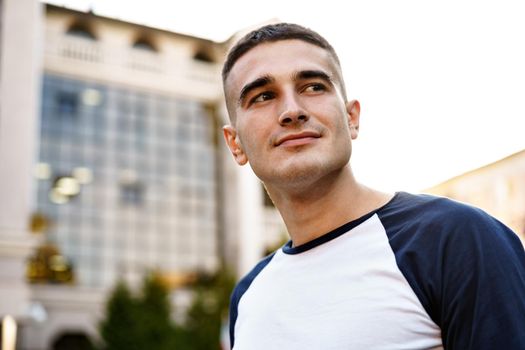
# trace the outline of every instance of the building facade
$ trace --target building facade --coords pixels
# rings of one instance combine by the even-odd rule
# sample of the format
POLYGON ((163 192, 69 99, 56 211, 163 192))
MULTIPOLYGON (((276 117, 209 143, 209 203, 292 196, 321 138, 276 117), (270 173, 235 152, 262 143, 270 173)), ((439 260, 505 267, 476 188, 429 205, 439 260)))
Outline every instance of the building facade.
MULTIPOLYGON (((18 290, 7 289, 8 276, 0 280, 7 301, 14 301, 19 294, 24 308, 16 312, 2 305, 0 315, 14 314, 20 324, 18 349, 51 349, 65 337, 84 335, 96 340, 107 294, 120 278, 136 286, 148 271, 156 271, 172 281, 199 271, 212 272, 226 264, 242 274, 260 258, 265 248, 281 238, 285 230, 274 209, 264 205, 262 186, 248 167, 238 168, 223 143, 221 127, 227 120, 222 95, 220 68, 228 43, 220 43, 37 2, 32 0, 2 0, 2 8, 23 4, 34 11, 36 19, 26 41, 33 43, 30 63, 34 92, 23 118, 31 127, 20 125, 12 128, 8 140, 10 149, 23 142, 24 167, 20 168, 20 151, 11 151, 18 157, 10 163, 3 162, 9 155, 2 155, 2 191, 12 191, 1 198, 2 206, 9 210, 14 189, 21 186, 27 199, 16 208, 17 244, 24 247, 16 258, 18 290)), ((190 298, 188 292, 180 288, 173 293, 175 303, 184 305, 190 298)), ((13 86, 20 82, 2 78, 2 84, 13 86)), ((0 251, 10 251, 5 239, 0 243, 0 251)), ((14 109, 2 114, 2 123, 14 109)), ((7 229, 2 228, 2 238, 7 237, 7 229)), ((0 224, 7 227, 7 215, 0 224)), ((17 53, 14 45, 7 50, 17 53)), ((2 99, 11 97, 3 91, 2 99)))
POLYGON ((428 193, 445 196, 474 205, 483 209, 500 220, 516 232, 525 243, 525 149, 500 160, 458 176, 426 190, 428 193))

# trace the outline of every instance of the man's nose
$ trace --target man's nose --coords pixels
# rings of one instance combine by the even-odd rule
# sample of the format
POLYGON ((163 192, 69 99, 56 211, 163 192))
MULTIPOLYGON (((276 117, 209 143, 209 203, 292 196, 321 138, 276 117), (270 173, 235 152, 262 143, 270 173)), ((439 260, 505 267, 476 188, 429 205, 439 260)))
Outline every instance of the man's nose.
POLYGON ((287 125, 291 125, 297 123, 304 123, 309 119, 308 115, 302 106, 300 102, 295 94, 286 95, 283 101, 282 111, 279 117, 279 123, 284 126, 287 125))

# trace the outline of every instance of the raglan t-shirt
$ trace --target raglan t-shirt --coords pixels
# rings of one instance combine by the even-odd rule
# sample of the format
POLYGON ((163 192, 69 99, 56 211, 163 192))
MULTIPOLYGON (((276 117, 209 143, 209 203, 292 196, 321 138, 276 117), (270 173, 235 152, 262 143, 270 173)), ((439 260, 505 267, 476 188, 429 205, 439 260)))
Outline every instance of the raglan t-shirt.
POLYGON ((296 248, 289 242, 255 266, 253 270, 238 283, 232 295, 230 310, 230 339, 233 350, 277 349, 281 350, 408 349, 525 349, 525 256, 523 245, 513 232, 497 220, 480 210, 445 198, 399 192, 384 206, 296 248))

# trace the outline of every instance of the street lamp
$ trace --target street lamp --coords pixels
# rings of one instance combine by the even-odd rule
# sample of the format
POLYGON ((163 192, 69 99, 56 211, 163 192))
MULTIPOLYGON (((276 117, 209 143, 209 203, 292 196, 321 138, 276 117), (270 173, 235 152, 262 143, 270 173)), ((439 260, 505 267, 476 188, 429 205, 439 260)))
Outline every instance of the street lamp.
POLYGON ((17 327, 16 322, 12 316, 6 315, 2 321, 2 349, 7 350, 15 350, 16 340, 17 327))

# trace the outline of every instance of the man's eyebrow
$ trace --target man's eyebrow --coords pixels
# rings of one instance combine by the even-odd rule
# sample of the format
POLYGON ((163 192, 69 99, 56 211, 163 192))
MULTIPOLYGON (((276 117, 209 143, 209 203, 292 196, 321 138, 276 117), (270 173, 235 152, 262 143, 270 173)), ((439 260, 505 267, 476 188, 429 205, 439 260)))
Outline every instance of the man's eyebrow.
POLYGON ((333 83, 333 80, 330 75, 323 71, 319 70, 303 70, 305 71, 300 71, 294 74, 294 80, 303 80, 315 78, 319 78, 331 83, 333 83))
POLYGON ((248 93, 254 89, 262 87, 271 83, 274 82, 275 79, 269 76, 263 76, 251 82, 246 84, 241 90, 238 101, 239 106, 240 105, 248 93))

